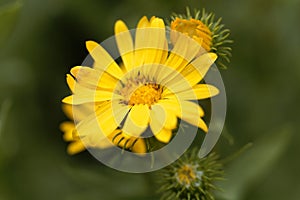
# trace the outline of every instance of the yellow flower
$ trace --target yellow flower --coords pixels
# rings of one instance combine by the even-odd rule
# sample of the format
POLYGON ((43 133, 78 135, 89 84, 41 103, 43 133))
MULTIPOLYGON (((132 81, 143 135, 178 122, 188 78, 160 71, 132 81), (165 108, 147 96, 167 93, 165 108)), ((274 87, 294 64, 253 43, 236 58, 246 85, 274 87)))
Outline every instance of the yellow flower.
POLYGON ((91 104, 92 112, 76 124, 76 129, 80 138, 84 143, 96 145, 109 137, 118 130, 125 139, 146 137, 142 134, 150 131, 159 142, 167 143, 173 138, 173 131, 177 128, 178 118, 207 132, 208 128, 203 119, 204 111, 195 101, 212 97, 218 93, 218 89, 211 85, 200 83, 206 73, 217 57, 215 53, 206 53, 199 56, 198 53, 201 46, 191 38, 181 34, 169 53, 165 26, 162 19, 153 16, 150 20, 144 17, 139 20, 134 38, 123 21, 119 20, 115 24, 115 39, 122 61, 116 62, 108 52, 100 45, 92 41, 86 43, 87 48, 94 61, 93 67, 78 66, 71 69, 72 76, 68 75, 67 82, 73 94, 63 99, 64 103, 76 106, 91 104))
POLYGON ((230 61, 229 57, 231 57, 231 47, 226 46, 234 41, 228 39, 230 34, 230 29, 224 29, 224 24, 221 24, 221 18, 215 19, 214 13, 207 13, 204 8, 202 11, 196 10, 192 16, 189 8, 187 7, 186 14, 173 14, 171 17, 170 29, 176 32, 171 32, 171 42, 175 42, 178 37, 178 32, 185 34, 192 38, 196 41, 201 45, 203 49, 200 53, 203 53, 203 51, 216 53, 218 56, 217 65, 221 67, 226 68, 226 62, 229 63, 230 61))
MULTIPOLYGON (((192 19, 183 19, 176 17, 171 23, 171 30, 173 30, 177 31, 181 33, 187 34, 195 40, 208 52, 211 50, 212 42, 212 34, 208 27, 199 20, 191 18, 192 19)), ((176 41, 178 36, 177 35, 179 34, 172 34, 174 37, 170 40, 176 41)))

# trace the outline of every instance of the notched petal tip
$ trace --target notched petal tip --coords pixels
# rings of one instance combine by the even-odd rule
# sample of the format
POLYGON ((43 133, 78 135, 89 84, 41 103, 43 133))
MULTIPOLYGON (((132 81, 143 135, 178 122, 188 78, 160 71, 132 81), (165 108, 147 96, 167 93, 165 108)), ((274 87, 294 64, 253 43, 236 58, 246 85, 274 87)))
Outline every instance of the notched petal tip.
POLYGON ((139 21, 137 27, 138 28, 143 28, 148 27, 150 22, 149 21, 147 17, 145 16, 143 16, 139 21))
POLYGON ((123 32, 128 31, 128 27, 126 25, 122 20, 118 20, 115 24, 115 29, 114 27, 115 31, 115 35, 116 34, 123 32))
POLYGON ((82 67, 80 66, 77 66, 73 67, 70 71, 71 74, 76 78, 79 72, 82 67))
POLYGON ((161 19, 156 17, 152 17, 151 20, 151 27, 158 28, 164 28, 165 26, 164 21, 161 19))

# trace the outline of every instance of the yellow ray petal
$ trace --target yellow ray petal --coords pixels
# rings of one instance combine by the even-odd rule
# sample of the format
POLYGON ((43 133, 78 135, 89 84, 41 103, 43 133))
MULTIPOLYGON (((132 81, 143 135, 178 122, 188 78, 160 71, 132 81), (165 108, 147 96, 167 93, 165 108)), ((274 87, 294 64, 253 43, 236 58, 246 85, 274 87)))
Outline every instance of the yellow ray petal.
MULTIPOLYGON (((185 63, 184 65, 179 64, 182 66, 176 69, 172 70, 169 70, 166 66, 162 69, 160 69, 165 71, 159 78, 161 84, 165 85, 167 87, 174 93, 186 90, 191 89, 192 86, 196 84, 195 80, 199 82, 204 75, 201 75, 206 73, 209 67, 214 61, 214 55, 216 54, 207 54, 200 56, 200 58, 192 62, 196 64, 195 66, 199 68, 192 67, 194 66, 190 64, 190 65, 185 66, 185 65, 186 64, 191 61, 195 54, 191 53, 188 53, 189 57, 184 57, 188 60, 180 61, 180 60, 184 59, 177 55, 171 53, 166 63, 168 65, 171 67, 178 65, 178 63, 185 63), (203 68, 200 67, 203 66, 203 68)), ((195 45, 195 44, 194 40, 193 42, 189 42, 192 44, 191 46, 195 45)), ((196 44, 195 48, 201 47, 197 45, 196 44)), ((176 47, 175 45, 174 50, 176 47)))
POLYGON ((147 105, 144 105, 140 104, 138 105, 134 105, 131 109, 131 111, 130 111, 122 129, 125 134, 132 136, 139 137, 141 133, 145 131, 148 126, 150 116, 149 115, 149 109, 147 105))
POLYGON ((143 28, 151 26, 150 25, 150 23, 146 16, 143 16, 139 21, 137 27, 138 28, 143 28))
POLYGON ((146 28, 150 26, 150 22, 148 20, 146 16, 143 16, 138 23, 135 35, 135 42, 134 63, 134 67, 138 67, 142 65, 143 65, 145 58, 146 52, 145 47, 146 47, 148 43, 147 40, 149 39, 149 35, 147 31, 146 32, 146 28))
POLYGON ((119 20, 115 23, 115 34, 116 40, 120 54, 122 58, 124 65, 128 72, 133 66, 133 55, 134 57, 133 50, 134 50, 132 36, 131 38, 131 33, 129 32, 127 27, 125 23, 123 21, 119 20))
POLYGON ((127 114, 129 110, 129 107, 118 103, 116 102, 111 102, 98 110, 97 109, 96 113, 92 114, 82 121, 76 126, 78 133, 80 137, 87 137, 88 143, 92 145, 96 145, 115 130, 123 120, 127 114))
POLYGON ((172 130, 167 129, 163 128, 161 131, 155 134, 156 139, 160 141, 160 142, 167 143, 171 140, 172 136, 172 130))
POLYGON ((198 123, 198 127, 202 129, 203 131, 207 133, 208 132, 208 128, 205 122, 200 118, 199 122, 198 123))
POLYGON ((66 141, 71 141, 75 140, 73 138, 73 132, 75 128, 75 124, 72 122, 71 122, 67 121, 69 122, 64 122, 60 124, 60 129, 63 133, 64 131, 63 139, 66 141))
POLYGON ((78 83, 91 89, 103 88, 107 89, 114 90, 115 87, 118 81, 119 80, 113 77, 113 76, 106 72, 97 70, 94 69, 89 67, 77 66, 75 69, 79 71, 75 74, 77 75, 76 78, 78 83))
POLYGON ((69 155, 73 155, 81 152, 85 150, 85 147, 83 143, 79 140, 74 142, 73 142, 69 144, 67 148, 67 152, 69 155))
POLYGON ((70 71, 72 75, 76 78, 78 73, 80 69, 80 66, 74 66, 76 67, 72 67, 70 71))
POLYGON ((146 151, 146 145, 144 139, 141 138, 131 137, 128 138, 125 134, 120 131, 122 130, 116 130, 107 138, 108 140, 113 142, 113 144, 125 149, 129 149, 134 152, 137 153, 145 153, 146 151))
POLYGON ((69 119, 73 120, 73 112, 72 105, 68 104, 62 104, 62 109, 64 113, 69 119))
POLYGON ((181 117, 183 120, 191 118, 191 120, 195 117, 202 117, 204 116, 204 112, 202 108, 196 103, 188 101, 180 101, 182 100, 178 101, 180 106, 181 106, 181 117))
POLYGON ((164 125, 158 120, 160 120, 157 115, 153 112, 151 112, 150 115, 151 119, 150 120, 150 128, 155 137, 160 141, 166 143, 171 139, 172 135, 172 130, 171 130, 164 128, 164 125))
POLYGON ((197 104, 189 101, 177 101, 173 99, 171 100, 170 98, 170 101, 166 100, 162 102, 159 102, 159 104, 171 109, 170 107, 176 107, 179 112, 177 112, 178 117, 190 124, 196 126, 200 128, 204 131, 207 132, 208 129, 205 123, 200 117, 202 117, 204 116, 204 112, 202 108, 197 104))
POLYGON ((145 45, 147 46, 141 47, 141 48, 145 49, 144 54, 145 52, 145 59, 144 63, 146 64, 151 63, 161 63, 162 59, 163 61, 167 55, 168 51, 168 50, 165 45, 166 43, 166 39, 165 26, 163 20, 159 18, 152 18, 150 25, 150 27, 145 29, 147 33, 145 40, 146 40, 145 45))
POLYGON ((119 79, 121 79, 123 75, 123 72, 113 59, 102 46, 97 43, 93 41, 87 41, 86 44, 86 46, 90 54, 94 60, 95 62, 94 67, 96 70, 105 71, 115 77, 119 79))
POLYGON ((65 114, 68 118, 73 120, 77 122, 78 121, 80 121, 84 119, 89 115, 95 110, 95 107, 99 107, 103 102, 99 103, 96 103, 98 104, 92 103, 88 103, 79 105, 63 104, 62 105, 62 109, 65 114))
POLYGON ((195 85, 193 88, 180 92, 175 93, 177 94, 169 94, 162 96, 165 98, 177 98, 181 100, 199 100, 209 98, 214 96, 218 94, 219 92, 219 90, 215 87, 211 85, 207 84, 197 84, 199 85, 195 85))
POLYGON ((202 108, 196 103, 190 101, 178 100, 177 99, 175 95, 174 98, 167 99, 159 101, 158 104, 164 107, 164 109, 168 110, 172 112, 178 117, 182 119, 185 118, 202 117, 204 116, 204 112, 202 108))
POLYGON ((121 134, 121 130, 117 129, 118 130, 114 130, 111 134, 107 135, 109 136, 102 139, 104 140, 102 140, 94 146, 100 148, 102 149, 111 147, 115 145, 112 140, 113 140, 113 138, 120 134, 121 134))
POLYGON ((131 148, 132 152, 133 152, 141 154, 143 154, 147 152, 145 140, 144 142, 144 139, 137 139, 135 143, 133 145, 132 150, 131 148))
POLYGON ((68 85, 72 93, 74 93, 76 81, 74 79, 70 74, 67 74, 66 79, 68 85))
POLYGON ((169 66, 179 71, 181 71, 191 60, 195 58, 201 47, 198 43, 186 35, 182 34, 181 33, 174 47, 171 51, 171 53, 166 62, 165 65, 169 66))
POLYGON ((177 118, 175 114, 175 113, 168 109, 167 109, 163 106, 159 104, 158 104, 151 106, 151 115, 150 113, 151 119, 156 117, 156 119, 162 126, 163 127, 167 129, 172 129, 176 128, 177 124, 177 118))
POLYGON ((86 103, 99 102, 110 100, 118 100, 123 99, 123 97, 110 91, 98 90, 90 90, 86 88, 83 87, 79 89, 79 87, 76 87, 76 93, 73 95, 68 96, 63 99, 62 102, 68 104, 77 105, 86 103))
POLYGON ((170 75, 166 77, 161 81, 159 82, 160 84, 165 86, 168 90, 165 91, 163 95, 167 93, 166 92, 176 93, 187 90, 191 89, 192 87, 185 77, 180 73, 175 71, 172 72, 174 73, 168 74, 170 75))
POLYGON ((130 136, 129 138, 121 132, 121 129, 120 132, 112 136, 110 139, 113 143, 115 145, 123 148, 127 148, 128 146, 128 140, 130 144, 130 136))
POLYGON ((165 99, 161 100, 156 104, 160 106, 161 106, 166 110, 168 110, 168 112, 172 112, 174 114, 178 117, 181 116, 181 106, 178 101, 178 100, 174 98, 170 99, 172 98, 168 99, 165 99))
POLYGON ((215 61, 217 59, 217 55, 214 53, 207 53, 202 55, 193 61, 183 70, 181 72, 182 74, 191 85, 193 86, 201 81, 206 74, 210 67, 215 61))

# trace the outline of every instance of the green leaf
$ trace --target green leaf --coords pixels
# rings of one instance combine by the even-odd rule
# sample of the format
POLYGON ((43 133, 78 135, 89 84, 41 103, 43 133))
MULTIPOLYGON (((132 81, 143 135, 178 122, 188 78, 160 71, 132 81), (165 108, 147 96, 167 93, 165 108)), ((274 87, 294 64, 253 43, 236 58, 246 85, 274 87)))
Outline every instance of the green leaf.
POLYGON ((282 129, 276 132, 267 135, 256 142, 254 142, 253 147, 240 157, 232 162, 225 170, 226 178, 227 180, 220 183, 219 186, 224 191, 218 193, 219 199, 234 200, 241 200, 247 190, 256 185, 261 181, 276 164, 287 148, 291 137, 291 130, 287 127, 283 127, 282 129))
POLYGON ((16 20, 21 8, 22 4, 19 0, 16 1, 5 5, 4 5, 0 7, 0 45, 8 38, 12 31, 16 23, 16 20))

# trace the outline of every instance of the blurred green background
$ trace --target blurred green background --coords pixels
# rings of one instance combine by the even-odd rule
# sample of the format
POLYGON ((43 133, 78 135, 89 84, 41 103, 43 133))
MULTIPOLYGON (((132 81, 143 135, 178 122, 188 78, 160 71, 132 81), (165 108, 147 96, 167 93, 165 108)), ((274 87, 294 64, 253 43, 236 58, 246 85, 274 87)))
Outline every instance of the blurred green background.
POLYGON ((300 92, 300 28, 299 24, 300 14, 300 0, 227 0, 204 1, 180 0, 175 1, 163 0, 117 0, 113 1, 95 0, 76 1, 66 0, 25 0, 16 2, 12 0, 0 0, 0 124, 0 200, 27 199, 99 200, 130 199, 158 199, 159 195, 155 194, 156 186, 154 174, 127 174, 116 171, 102 165, 86 152, 73 156, 68 156, 65 150, 67 145, 62 139, 62 133, 58 130, 59 123, 66 119, 61 110, 60 100, 69 93, 65 80, 65 75, 72 66, 80 65, 87 54, 84 41, 91 39, 100 42, 112 35, 114 22, 119 19, 126 21, 130 28, 134 28, 139 18, 144 15, 166 18, 173 12, 183 13, 187 5, 193 8, 205 8, 209 11, 214 11, 232 31, 231 38, 235 41, 233 45, 233 58, 228 70, 223 70, 222 73, 228 96, 228 108, 225 135, 229 133, 234 137, 234 143, 222 136, 217 150, 224 157, 232 154, 249 142, 253 142, 253 147, 226 165, 226 174, 227 180, 220 183, 225 191, 216 199, 243 200, 280 200, 284 199, 295 200, 300 199, 300 166, 299 153, 300 137, 298 129, 300 122, 299 112, 300 92))

